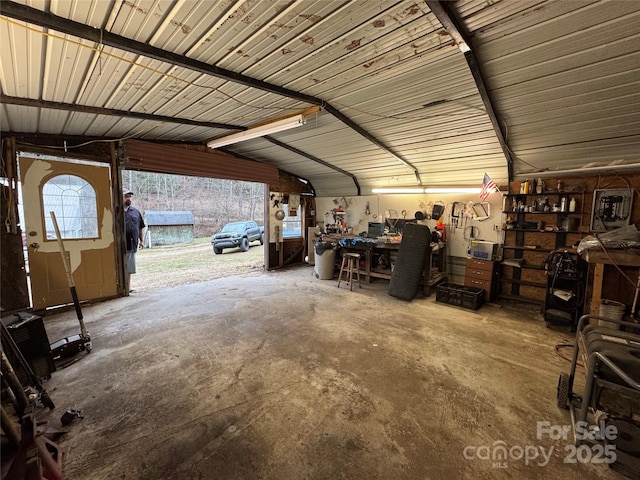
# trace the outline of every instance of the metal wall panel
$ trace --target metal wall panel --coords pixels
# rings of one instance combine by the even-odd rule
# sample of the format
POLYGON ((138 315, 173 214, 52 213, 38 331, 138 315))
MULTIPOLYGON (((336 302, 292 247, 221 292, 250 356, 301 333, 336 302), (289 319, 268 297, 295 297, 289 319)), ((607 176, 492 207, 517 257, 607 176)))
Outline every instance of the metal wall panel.
POLYGON ((136 140, 124 140, 124 149, 126 158, 125 166, 131 169, 167 173, 240 180, 271 184, 277 184, 279 176, 277 168, 256 162, 241 159, 219 152, 204 152, 136 140))

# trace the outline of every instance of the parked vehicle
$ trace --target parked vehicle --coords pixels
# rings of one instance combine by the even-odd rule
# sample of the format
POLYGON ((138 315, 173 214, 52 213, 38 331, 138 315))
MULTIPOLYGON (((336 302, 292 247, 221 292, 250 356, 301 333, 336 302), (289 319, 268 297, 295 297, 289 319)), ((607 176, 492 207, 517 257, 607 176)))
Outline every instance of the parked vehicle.
POLYGON ((264 243, 264 227, 257 225, 255 221, 244 221, 240 222, 235 222, 226 224, 221 231, 213 235, 211 239, 211 243, 215 254, 221 254, 224 248, 230 248, 239 247, 244 252, 248 251, 250 246, 250 242, 259 241, 261 245, 264 243))

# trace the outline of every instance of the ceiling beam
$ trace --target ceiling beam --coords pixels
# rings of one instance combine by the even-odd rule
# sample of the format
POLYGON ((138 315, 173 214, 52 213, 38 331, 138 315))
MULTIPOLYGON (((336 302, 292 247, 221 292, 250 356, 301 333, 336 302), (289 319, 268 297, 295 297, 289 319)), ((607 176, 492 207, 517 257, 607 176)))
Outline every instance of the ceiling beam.
POLYGON ((225 69, 141 42, 81 23, 8 0, 3 0, 0 4, 0 14, 12 18, 92 41, 100 45, 110 46, 125 51, 175 65, 195 71, 244 85, 316 105, 323 104, 320 99, 259 80, 225 69))
POLYGON ((513 180, 513 159, 511 151, 506 141, 506 137, 495 112, 490 94, 486 86, 479 63, 471 47, 471 44, 459 21, 452 10, 452 6, 450 2, 435 0, 424 0, 427 5, 447 32, 452 38, 464 56, 474 80, 497 138, 507 161, 508 177, 509 181, 513 180))
POLYGON ((412 169, 419 184, 422 184, 418 171, 412 164, 372 135, 322 99, 250 77, 178 54, 168 51, 100 29, 8 0, 1 0, 0 5, 0 14, 12 18, 92 41, 98 44, 110 46, 121 50, 151 58, 246 86, 325 108, 332 115, 388 153, 403 164, 412 169))
POLYGON ((0 93, 0 103, 7 104, 51 109, 111 116, 115 116, 161 122, 166 122, 185 125, 191 125, 212 128, 238 130, 246 130, 247 127, 214 122, 208 122, 151 114, 139 113, 130 111, 74 104, 41 100, 10 96, 0 93))
POLYGON ((274 144, 286 149, 303 157, 313 161, 333 170, 350 177, 353 181, 356 187, 358 196, 362 195, 361 194, 361 189, 358 181, 356 176, 348 171, 344 170, 314 156, 278 140, 270 136, 265 136, 263 138, 274 144))

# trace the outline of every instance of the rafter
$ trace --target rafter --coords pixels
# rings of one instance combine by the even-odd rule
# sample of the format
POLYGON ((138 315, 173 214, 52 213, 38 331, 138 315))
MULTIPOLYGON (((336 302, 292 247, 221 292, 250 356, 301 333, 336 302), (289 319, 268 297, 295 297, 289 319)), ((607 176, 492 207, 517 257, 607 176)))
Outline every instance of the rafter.
POLYGON ((507 165, 509 181, 513 180, 513 160, 512 155, 501 126, 496 115, 492 100, 485 83, 480 66, 474 53, 471 44, 460 23, 451 10, 451 6, 447 2, 436 0, 424 0, 427 5, 447 32, 452 38, 464 56, 476 85, 499 143, 507 161, 507 165))
POLYGON ((108 108, 49 101, 10 96, 0 93, 0 103, 50 109, 78 112, 138 119, 206 127, 211 128, 238 130, 246 130, 247 127, 214 122, 207 122, 152 114, 148 114, 108 108))
POLYGON ((132 53, 175 65, 243 85, 303 102, 321 106, 337 119, 388 153, 394 158, 412 170, 416 177, 418 184, 422 184, 417 168, 395 151, 322 99, 250 77, 178 54, 168 51, 103 30, 27 6, 7 0, 3 0, 0 4, 0 14, 29 23, 37 25, 132 53))

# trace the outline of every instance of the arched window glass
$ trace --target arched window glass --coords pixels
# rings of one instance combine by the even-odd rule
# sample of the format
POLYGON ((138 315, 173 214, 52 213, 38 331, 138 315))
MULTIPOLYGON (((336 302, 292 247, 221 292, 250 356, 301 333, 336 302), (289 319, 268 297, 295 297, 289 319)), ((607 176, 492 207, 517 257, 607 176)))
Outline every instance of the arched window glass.
POLYGON ((54 211, 62 239, 98 238, 97 202, 95 190, 90 184, 80 177, 72 175, 59 175, 52 178, 45 183, 42 193, 43 217, 45 218, 47 239, 57 239, 53 221, 49 212, 54 211))

